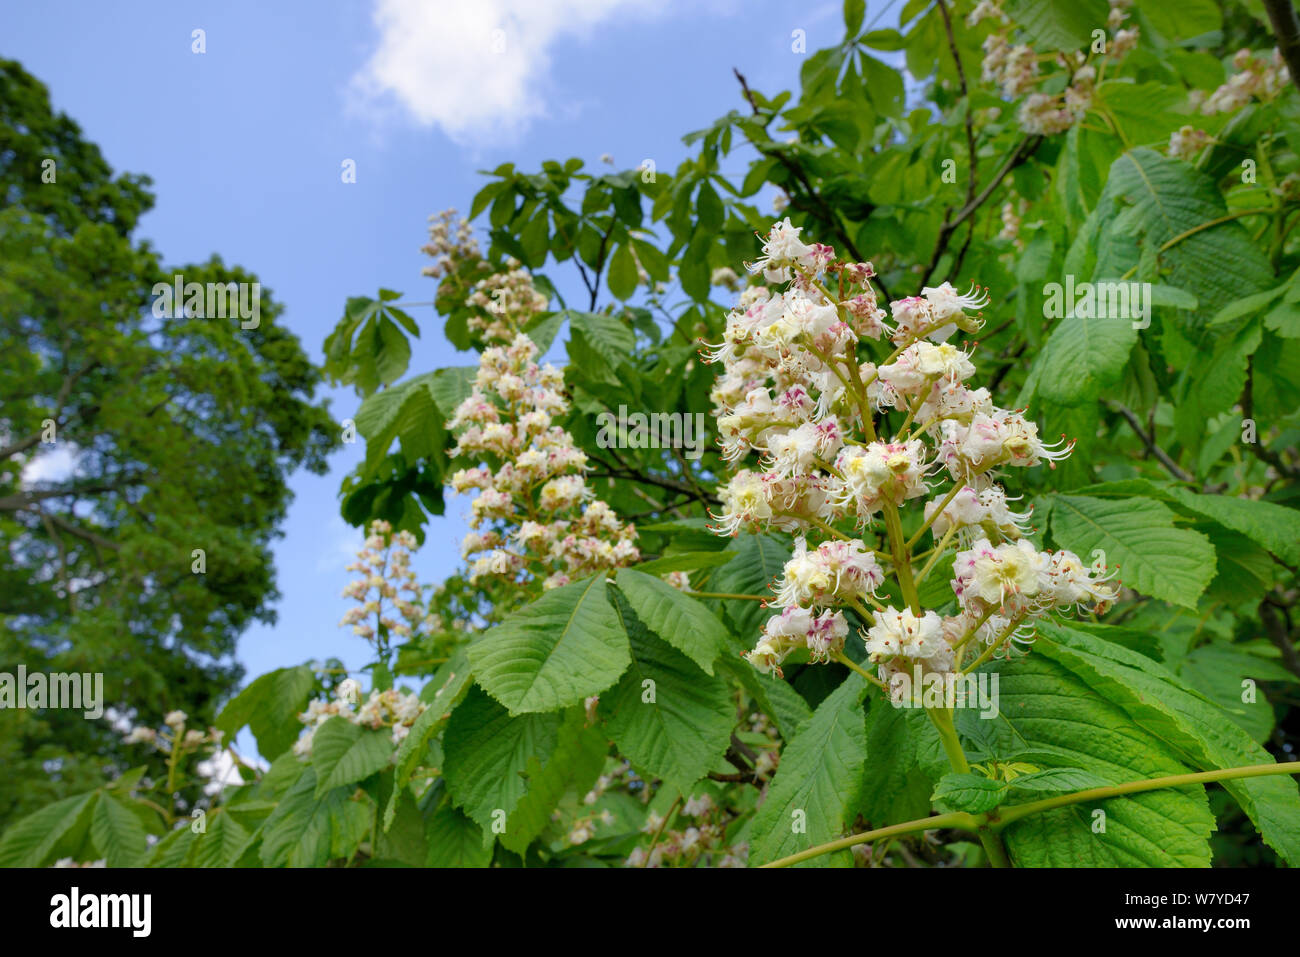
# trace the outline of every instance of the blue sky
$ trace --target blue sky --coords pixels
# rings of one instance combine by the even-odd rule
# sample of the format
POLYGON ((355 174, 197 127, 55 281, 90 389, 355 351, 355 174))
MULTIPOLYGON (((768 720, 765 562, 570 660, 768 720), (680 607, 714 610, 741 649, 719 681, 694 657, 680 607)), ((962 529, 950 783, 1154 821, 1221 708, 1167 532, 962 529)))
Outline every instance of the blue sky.
MULTIPOLYGON (((48 0, 37 4, 7 4, 0 12, 0 55, 16 59, 50 88, 54 106, 74 118, 115 169, 152 175, 158 202, 137 233, 153 241, 169 265, 205 260, 212 252, 254 271, 286 308, 281 318, 316 360, 349 295, 373 295, 380 286, 402 290, 407 300, 431 300, 434 281, 420 276, 429 215, 452 205, 465 212, 482 179, 476 172, 509 161, 532 170, 544 159, 577 156, 599 170, 601 154, 610 153, 621 170, 653 157, 659 170, 672 170, 686 153, 679 137, 742 105, 731 67, 739 67, 754 87, 769 93, 795 86, 803 56, 792 51, 791 31, 805 30, 809 52, 842 39, 840 0, 795 4, 770 0, 481 0, 335 0, 331 2, 72 2, 48 0), (357 183, 342 183, 341 163, 356 161, 357 183), (204 30, 206 53, 192 52, 195 29, 204 30)), ((275 667, 334 656, 356 669, 366 660, 364 643, 336 625, 349 603, 339 595, 349 576, 343 569, 362 538, 338 517, 338 484, 364 453, 360 441, 333 456, 327 476, 293 475, 295 498, 275 551, 281 597, 276 626, 250 628, 237 649, 250 678, 275 667)), ((437 582, 458 565, 466 502, 449 499, 448 514, 429 525, 427 543, 413 564, 424 582, 437 582)), ((431 310, 414 310, 423 332, 413 351, 412 373, 473 361, 447 344, 431 310)), ((351 416, 358 402, 350 390, 328 389, 335 418, 351 416)), ((883 0, 869 5, 867 20, 895 26, 897 12, 883 0)), ((551 269, 566 296, 578 286, 576 277, 551 269)), ((740 172, 749 158, 740 153, 731 160, 740 172)))

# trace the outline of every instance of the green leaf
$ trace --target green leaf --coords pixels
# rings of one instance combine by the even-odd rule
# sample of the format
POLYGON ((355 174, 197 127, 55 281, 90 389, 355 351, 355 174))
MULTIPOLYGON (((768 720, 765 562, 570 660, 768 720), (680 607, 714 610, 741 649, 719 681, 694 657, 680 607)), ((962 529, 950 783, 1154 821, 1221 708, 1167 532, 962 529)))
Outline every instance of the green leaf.
POLYGON ((386 831, 391 827, 404 789, 409 782, 414 771, 427 752, 429 743, 445 726, 452 712, 464 698, 473 684, 466 651, 462 646, 443 666, 422 692, 420 698, 429 706, 420 715, 398 747, 393 760, 395 786, 384 813, 384 827, 386 831))
POLYGON ((1109 782, 1098 776, 1080 768, 1058 767, 1020 775, 1007 782, 1008 790, 1041 793, 1068 793, 1108 786, 1109 782))
POLYGON ((628 245, 623 243, 615 251, 610 262, 607 278, 608 285, 611 293, 620 300, 626 300, 635 292, 639 279, 636 263, 628 245))
POLYGON ((491 862, 492 850, 491 842, 485 842, 482 829, 476 823, 455 807, 447 803, 428 818, 426 828, 428 851, 426 866, 438 868, 487 868, 491 862))
POLYGON ((311 762, 317 777, 316 798, 331 790, 361 781, 386 767, 393 753, 390 731, 364 728, 339 716, 329 718, 315 733, 312 742, 312 755, 311 762))
POLYGON ((351 858, 369 826, 372 817, 368 800, 354 800, 342 789, 331 790, 321 799, 316 797, 316 774, 314 768, 307 766, 264 823, 260 859, 265 867, 322 867, 332 859, 351 858))
POLYGON ((526 256, 525 265, 534 270, 540 268, 545 262, 548 250, 549 235, 547 214, 544 208, 536 214, 520 232, 520 242, 526 256))
POLYGON ((451 367, 436 370, 425 385, 444 418, 452 418, 456 409, 469 395, 478 370, 477 366, 451 367))
POLYGON ((1168 491, 1177 502, 1256 542, 1289 564, 1300 564, 1300 511, 1268 502, 1223 495, 1200 494, 1184 488, 1171 487, 1168 491))
POLYGON ((1009 787, 1004 783, 970 772, 964 773, 950 773, 941 778, 935 788, 932 799, 948 809, 973 813, 987 812, 1002 803, 1009 787))
MULTIPOLYGON (((979 724, 992 725, 985 732, 1002 740, 1004 753, 1035 764, 1083 770, 1110 785, 1188 772, 1189 768, 1159 734, 1139 724, 1096 685, 1039 651, 1042 641, 1024 660, 981 668, 998 676, 999 717, 979 724)), ((1087 867, 1091 866, 1204 867, 1210 865, 1209 835, 1215 823, 1202 786, 1189 786, 1072 805, 1028 816, 1008 826, 1002 833, 1013 863, 1025 867, 1087 867)))
POLYGON ((531 759, 545 760, 556 750, 562 718, 557 714, 525 714, 513 717, 495 701, 476 688, 472 688, 460 706, 453 711, 443 738, 445 758, 443 771, 447 787, 455 802, 484 830, 485 840, 491 840, 493 824, 505 824, 529 786, 525 776, 531 759))
MULTIPOLYGON (((1057 625, 1042 625, 1039 631, 1050 639, 1042 643, 1041 652, 1066 666, 1085 680, 1094 691, 1117 703, 1138 723, 1182 756, 1190 766, 1202 771, 1277 762, 1219 708, 1199 694, 1186 688, 1173 673, 1139 654, 1076 630, 1057 625)), ((1254 823, 1265 841, 1292 865, 1300 862, 1300 795, 1294 778, 1273 776, 1226 780, 1221 782, 1254 823)))
POLYGON ((95 806, 91 823, 91 836, 96 846, 110 867, 131 867, 137 865, 147 849, 146 831, 138 815, 112 792, 104 791, 95 806))
POLYGON ((316 687, 315 674, 309 666, 303 665, 271 671, 259 677, 226 705, 214 724, 230 739, 247 724, 257 741, 259 753, 268 760, 273 760, 290 747, 298 737, 302 727, 296 716, 304 711, 316 687))
POLYGON ((1079 495, 1054 495, 1049 524, 1055 542, 1079 555, 1087 563, 1091 562, 1094 548, 1104 551, 1106 565, 1118 565, 1122 582, 1139 592, 1191 608, 1214 576, 1215 564, 1214 550, 1205 535, 1174 526, 1174 513, 1162 503, 1144 497, 1121 500, 1093 498, 1079 495))
MULTIPOLYGON (((787 745, 766 799, 756 814, 752 825, 751 861, 756 864, 766 863, 839 837, 849 827, 863 787, 862 772, 867 756, 867 739, 862 702, 867 688, 864 680, 853 673, 826 698, 787 745)), ((852 864, 848 851, 833 855, 831 862, 840 867, 852 864)), ((825 858, 805 862, 810 866, 825 865, 825 858)))
POLYGON ((522 856, 529 845, 551 822, 552 814, 566 794, 571 794, 575 804, 595 785, 605 764, 609 749, 606 737, 598 728, 588 725, 584 707, 576 707, 568 710, 559 730, 555 749, 550 754, 530 756, 523 773, 528 782, 528 789, 508 817, 506 828, 500 835, 502 844, 522 856))
MULTIPOLYGON (((1253 653, 1240 646, 1216 640, 1193 650, 1177 662, 1176 668, 1179 678, 1214 702, 1256 742, 1266 743, 1275 724, 1274 706, 1258 688, 1255 701, 1242 701, 1247 681, 1275 681, 1294 684, 1297 677, 1276 660, 1253 653)), ((1267 651, 1276 652, 1270 644, 1267 651)))
POLYGON ((726 564, 734 558, 735 553, 730 551, 695 551, 670 554, 635 566, 634 570, 649 575, 661 575, 676 571, 689 571, 720 566, 726 564))
POLYGON ((714 188, 707 182, 701 182, 697 198, 697 234, 714 234, 720 231, 725 217, 725 212, 722 202, 714 188))
POLYGON ((601 574, 545 592, 542 597, 487 632, 469 648, 470 662, 478 684, 513 713, 551 711, 578 703, 612 686, 630 663, 627 638, 606 595, 605 576, 601 574))
POLYGON ((1220 5, 1213 0, 1181 0, 1174 4, 1157 0, 1141 0, 1138 7, 1147 24, 1153 28, 1167 41, 1173 44, 1181 44, 1207 33, 1219 30, 1223 26, 1220 5))
POLYGON ((17 821, 7 829, 0 843, 0 867, 39 867, 48 865, 54 858, 54 852, 62 842, 86 828, 97 803, 99 791, 92 791, 55 802, 17 821))
POLYGON ((249 832, 224 809, 218 809, 208 816, 207 830, 195 836, 194 846, 189 859, 190 866, 205 867, 232 867, 241 855, 251 836, 249 832))
POLYGON ((647 631, 630 601, 620 604, 632 651, 632 664, 616 686, 600 696, 599 709, 607 730, 619 750, 648 781, 657 776, 684 795, 724 756, 735 721, 734 707, 725 681, 703 674, 690 660, 647 631))
MULTIPOLYGON (((612 370, 626 364, 635 349, 635 336, 631 329, 614 317, 602 314, 565 310, 563 314, 569 318, 572 335, 569 344, 571 356, 575 339, 581 339, 612 370)), ((623 380, 615 376, 615 381, 622 384, 623 380)))
MULTIPOLYGON (((1162 282, 1194 295, 1200 305, 1197 320, 1208 320, 1217 305, 1259 292, 1277 284, 1265 254, 1253 241, 1240 221, 1223 221, 1227 211, 1222 194, 1213 178, 1181 161, 1168 158, 1148 148, 1134 148, 1120 155, 1112 164, 1106 186, 1093 214, 1101 230, 1095 237, 1081 231, 1067 259, 1067 267, 1095 253, 1095 276, 1119 276, 1138 266, 1150 272, 1159 271, 1162 282)), ((1144 273, 1138 279, 1155 278, 1144 273)))
MULTIPOLYGON (((757 535, 746 533, 735 538, 731 547, 735 554, 733 560, 715 570, 707 590, 721 593, 759 595, 771 594, 768 585, 781 575, 785 564, 791 556, 792 546, 788 538, 774 535, 757 535)), ((767 619, 773 613, 758 602, 730 600, 722 603, 725 613, 735 626, 735 630, 747 647, 753 644, 767 619)))
POLYGON ((1107 389, 1119 381, 1138 335, 1131 318, 1065 316, 1054 328, 1035 363, 1036 394, 1063 405, 1077 405, 1093 402, 1107 389))
POLYGON ((931 796, 937 779, 947 772, 946 760, 935 777, 921 761, 919 756, 935 747, 941 750, 936 730, 924 712, 895 707, 883 696, 873 695, 867 716, 867 762, 864 768, 860 812, 873 828, 916 819, 928 815, 931 809, 931 796))
POLYGON ((851 37, 856 35, 862 26, 866 10, 865 0, 844 0, 843 7, 843 16, 847 35, 851 37))
POLYGON ((728 635, 720 620, 697 600, 659 579, 634 569, 621 569, 616 576, 617 584, 638 617, 651 631, 691 659, 708 675, 713 675, 713 663, 728 645, 728 635))
POLYGON ((1102 0, 1008 0, 1003 9, 1036 43, 1049 50, 1072 51, 1088 45, 1092 31, 1105 23, 1107 15, 1107 4, 1102 0))

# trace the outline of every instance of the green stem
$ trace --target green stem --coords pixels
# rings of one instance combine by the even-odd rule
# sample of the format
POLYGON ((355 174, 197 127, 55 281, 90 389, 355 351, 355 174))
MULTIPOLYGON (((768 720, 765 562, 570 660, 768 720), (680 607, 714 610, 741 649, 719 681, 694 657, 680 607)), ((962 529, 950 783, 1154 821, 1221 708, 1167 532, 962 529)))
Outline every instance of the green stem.
MULTIPOLYGON (((940 738, 953 770, 958 773, 969 773, 970 767, 961 745, 954 725, 951 711, 946 708, 927 708, 926 711, 939 733, 940 738)), ((986 823, 982 822, 976 826, 976 832, 986 852, 991 866, 997 868, 1011 867, 1010 862, 999 836, 996 831, 989 828, 986 823)))
POLYGON ((883 509, 883 513, 897 577, 903 597, 915 615, 919 618, 922 614, 918 593, 913 578, 907 544, 904 539, 898 509, 892 504, 886 504, 883 509))
POLYGON ((834 659, 852 670, 880 689, 885 690, 885 686, 879 678, 871 674, 854 662, 841 651, 833 654, 834 659))
POLYGON ((885 827, 854 835, 831 842, 761 865, 764 868, 778 868, 787 867, 829 853, 883 838, 941 828, 957 828, 974 831, 977 823, 975 816, 962 812, 953 812, 885 827))
POLYGON ((1011 823, 1029 814, 1090 800, 1101 800, 1154 790, 1256 776, 1300 774, 1300 761, 1247 766, 1134 781, 1109 787, 1097 788, 1004 809, 996 822, 987 814, 974 815, 962 812, 954 812, 911 821, 857 834, 820 845, 761 866, 770 868, 785 867, 829 853, 886 837, 942 828, 955 828, 975 832, 983 824, 999 831, 1011 823))
POLYGON ((1300 760, 1284 763, 1257 765, 1183 774, 1129 782, 1118 785, 1095 788, 1002 809, 992 826, 998 830, 1030 814, 1093 800, 1103 800, 1147 791, 1250 777, 1300 774, 1300 760))

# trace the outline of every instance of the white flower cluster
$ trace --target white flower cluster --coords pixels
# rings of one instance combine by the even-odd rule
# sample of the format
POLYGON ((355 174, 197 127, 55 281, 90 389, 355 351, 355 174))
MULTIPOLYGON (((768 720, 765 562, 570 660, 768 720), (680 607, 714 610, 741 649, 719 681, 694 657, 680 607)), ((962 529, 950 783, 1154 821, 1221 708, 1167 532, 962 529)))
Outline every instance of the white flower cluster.
POLYGON ((417 544, 414 535, 404 530, 394 535, 390 523, 380 520, 371 522, 368 536, 355 561, 346 566, 347 571, 358 573, 358 577, 349 583, 342 592, 343 596, 355 600, 359 604, 346 612, 340 622, 340 626, 351 626, 354 634, 372 642, 380 632, 409 639, 418 623, 429 620, 419 605, 420 587, 410 566, 411 551, 417 544))
POLYGON ((124 742, 128 744, 150 744, 164 753, 171 754, 174 749, 179 748, 182 753, 196 750, 204 746, 220 746, 225 733, 215 728, 210 728, 206 731, 186 728, 188 717, 184 711, 174 710, 164 716, 165 731, 160 732, 154 728, 146 726, 134 726, 124 735, 124 742))
POLYGON ((486 341, 498 343, 508 343, 519 328, 530 318, 546 308, 549 300, 534 286, 531 275, 513 257, 506 262, 506 271, 493 273, 475 283, 466 303, 482 310, 471 315, 467 321, 468 330, 481 333, 486 341))
POLYGON ((659 837, 651 849, 638 845, 624 862, 627 867, 658 867, 708 866, 728 868, 745 868, 748 855, 748 843, 742 843, 727 847, 727 833, 728 815, 716 805, 708 794, 689 796, 682 806, 678 816, 695 819, 696 823, 681 829, 665 829, 665 818, 651 811, 641 829, 643 833, 659 837))
POLYGON ((1168 149, 1168 156, 1190 162, 1194 161, 1204 147, 1213 140, 1209 132, 1185 125, 1171 134, 1168 149))
MULTIPOLYGON (((1019 126, 1026 133, 1046 136, 1061 133, 1080 122, 1091 106, 1098 74, 1096 66, 1081 51, 1062 51, 1055 56, 1055 63, 1065 71, 1067 82, 1061 93, 1036 92, 1039 82, 1047 78, 1040 70, 1041 56, 1028 44, 1014 44, 1008 39, 1015 27, 1000 9, 988 0, 982 0, 967 20, 972 27, 985 19, 993 19, 996 27, 983 41, 982 81, 997 86, 1004 97, 1014 99, 1024 97, 1017 115, 1019 126)), ((1121 28, 1132 0, 1111 0, 1107 24, 1114 34, 1106 43, 1102 56, 1116 63, 1136 46, 1140 35, 1137 28, 1121 28)))
POLYGON ((471 584, 488 575, 520 582, 540 578, 549 589, 594 573, 634 563, 639 559, 634 526, 622 522, 608 503, 595 499, 583 476, 588 459, 567 431, 552 421, 568 410, 561 372, 550 364, 539 367, 537 346, 520 328, 546 302, 544 296, 521 294, 517 280, 511 280, 510 306, 496 315, 508 343, 484 349, 473 386, 447 425, 459 436, 451 456, 476 458, 483 464, 454 472, 449 483, 457 493, 477 490, 470 516, 471 531, 462 542, 462 557, 478 556, 471 563, 471 584))
POLYGON ((1254 98, 1267 102, 1277 96, 1289 83, 1289 72, 1278 50, 1274 49, 1271 54, 1257 54, 1247 49, 1241 49, 1233 56, 1233 66, 1238 72, 1232 75, 1225 83, 1209 94, 1200 105, 1202 114, 1210 115, 1238 110, 1248 104, 1254 98))
POLYGON ((966 384, 976 371, 968 353, 946 341, 956 330, 978 331, 982 318, 967 313, 988 303, 985 293, 960 294, 948 283, 880 308, 870 284, 871 264, 838 262, 829 247, 803 243, 787 219, 775 225, 753 270, 789 283, 785 291, 751 287, 728 318, 723 342, 704 351, 705 360, 723 365, 713 391, 724 457, 740 467, 719 491, 722 509, 713 516, 719 533, 771 529, 797 532, 796 547, 773 588, 776 607, 748 659, 762 671, 779 673, 782 660, 801 648, 816 662, 839 656, 850 627, 844 611, 852 608, 868 625, 865 648, 884 676, 905 665, 946 672, 961 665, 958 649, 972 637, 994 646, 1018 634, 1027 618, 1088 603, 1103 607, 1115 594, 1070 552, 1039 553, 1023 538, 1030 515, 1013 511, 993 469, 1054 463, 1068 454, 1073 444, 1045 445, 1022 411, 997 408, 987 390, 966 384), (936 542, 926 572, 953 542, 968 549, 957 555, 953 586, 960 608, 950 619, 918 607, 910 547, 927 529, 936 542), (903 539, 899 506, 932 495, 931 480, 942 472, 953 482, 948 491, 925 502, 924 523, 909 542, 903 539), (860 340, 888 338, 896 347, 879 366, 858 355, 860 340), (887 574, 894 575, 909 607, 899 610, 880 601, 887 574), (876 432, 888 410, 905 416, 891 437, 876 432), (760 454, 760 471, 739 464, 752 452, 760 454))
POLYGON ((455 209, 448 209, 430 217, 429 242, 420 250, 435 259, 435 263, 425 268, 422 274, 436 278, 454 273, 461 262, 480 260, 481 256, 478 244, 472 233, 472 229, 466 220, 459 218, 455 209))
POLYGON ((332 700, 314 700, 309 703, 308 710, 299 715, 299 720, 308 727, 293 745, 293 753, 303 760, 310 759, 315 732, 332 717, 339 716, 354 724, 376 730, 386 727, 392 728, 392 744, 399 744, 406 737, 415 721, 427 707, 416 694, 405 694, 392 688, 384 691, 373 690, 363 704, 360 700, 361 692, 359 682, 349 678, 339 682, 332 700))

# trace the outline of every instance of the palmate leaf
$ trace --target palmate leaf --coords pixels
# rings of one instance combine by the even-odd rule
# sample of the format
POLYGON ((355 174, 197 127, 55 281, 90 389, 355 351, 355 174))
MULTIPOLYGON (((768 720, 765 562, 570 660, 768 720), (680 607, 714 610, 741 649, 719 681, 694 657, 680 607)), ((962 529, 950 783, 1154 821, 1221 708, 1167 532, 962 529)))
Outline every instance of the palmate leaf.
MULTIPOLYGON (((1058 625, 1043 625, 1039 631, 1050 640, 1042 643, 1041 652, 1078 674, 1098 693, 1115 703, 1198 771, 1272 763, 1274 759, 1216 705, 1182 684, 1173 673, 1145 657, 1085 633, 1058 625)), ((1294 778, 1273 776, 1227 780, 1222 783, 1254 823, 1265 841, 1292 865, 1300 861, 1300 795, 1294 778)))
POLYGON ((659 778, 684 794, 724 756, 735 721, 734 708, 725 681, 705 674, 686 657, 647 631, 627 603, 619 602, 632 649, 632 664, 616 686, 600 697, 599 708, 606 729, 621 753, 647 779, 659 778))
POLYGON ((1172 486, 1167 492, 1179 503, 1254 541, 1287 563, 1300 565, 1300 511, 1273 503, 1221 495, 1207 495, 1172 486))
POLYGON ((1133 323, 1139 321, 1138 304, 1148 309, 1155 306, 1184 310, 1195 310, 1198 304, 1194 296, 1174 287, 1161 285, 1148 286, 1149 297, 1136 291, 1140 284, 1114 279, 1100 279, 1090 284, 1093 306, 1075 309, 1084 304, 1069 301, 1066 294, 1072 291, 1077 298, 1084 287, 1062 286, 1055 298, 1061 317, 1037 357, 1018 402, 1028 402, 1034 395, 1064 406, 1090 405, 1120 381, 1140 333, 1133 323))
MULTIPOLYGON (((1128 713, 1080 676, 1039 652, 1036 644, 1034 653, 1015 663, 997 665, 1000 714, 990 721, 969 720, 965 723, 992 726, 979 729, 1004 741, 1001 751, 1046 768, 1075 768, 1109 784, 1182 773, 1191 770, 1160 736, 1136 724, 1128 713)), ((1199 867, 1210 865, 1208 837, 1215 823, 1202 786, 1148 792, 1069 806, 1028 816, 1008 826, 1002 834, 1014 865, 1032 867, 1142 866, 1159 867, 1199 867)))
MULTIPOLYGON (((787 746, 766 799, 753 820, 750 862, 758 865, 801 851, 841 836, 850 823, 863 787, 863 770, 867 757, 867 740, 863 702, 867 686, 863 678, 853 673, 820 704, 787 746)), ((834 866, 852 866, 848 852, 839 852, 828 859, 834 866)), ((827 857, 805 862, 810 866, 825 866, 827 857)))
POLYGON ((627 637, 606 595, 605 575, 598 575, 545 592, 542 597, 493 628, 470 647, 470 663, 479 685, 513 713, 552 711, 576 704, 614 684, 630 662, 627 637))
POLYGON ((372 466, 388 452, 394 440, 400 437, 404 454, 411 460, 441 452, 445 443, 444 419, 435 400, 433 389, 439 373, 428 373, 375 393, 363 401, 355 416, 357 429, 366 440, 366 457, 368 466, 372 466))
POLYGON ((1051 497, 1050 525, 1052 536, 1058 544, 1078 554, 1085 563, 1091 563, 1094 549, 1104 550, 1106 565, 1118 565, 1123 583, 1142 593, 1188 607, 1195 607, 1198 598, 1214 576, 1216 558, 1213 548, 1204 535, 1174 525, 1174 513, 1164 504, 1149 498, 1109 499, 1057 494, 1051 497))
POLYGON ((392 825, 402 795, 414 771, 427 751, 429 744, 444 728, 452 712, 463 700, 472 685, 472 673, 469 667, 467 651, 461 646, 439 669, 432 680, 422 689, 420 697, 428 706, 416 720, 398 747, 393 759, 395 787, 385 808, 383 825, 386 832, 392 825))

